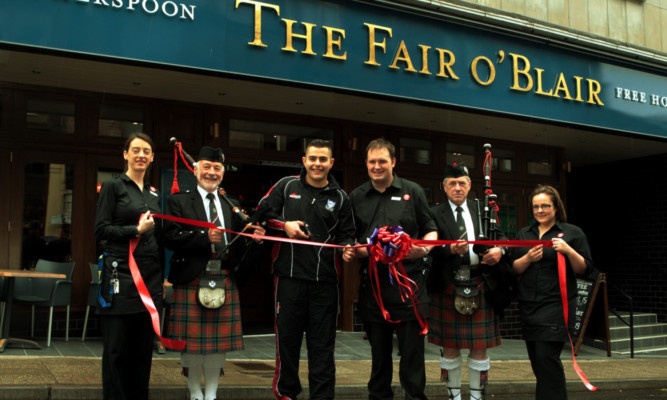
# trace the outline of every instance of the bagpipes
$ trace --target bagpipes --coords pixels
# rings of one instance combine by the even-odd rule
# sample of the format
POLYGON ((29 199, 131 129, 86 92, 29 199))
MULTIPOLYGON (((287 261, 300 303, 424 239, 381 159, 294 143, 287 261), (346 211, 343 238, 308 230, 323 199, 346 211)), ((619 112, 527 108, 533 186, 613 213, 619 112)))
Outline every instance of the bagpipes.
MULTIPOLYGON (((502 317, 505 310, 517 296, 519 284, 518 279, 511 266, 508 258, 503 255, 497 265, 483 267, 481 272, 487 286, 486 299, 497 315, 502 317)), ((497 195, 493 192, 491 179, 492 167, 492 159, 491 144, 484 144, 485 156, 483 167, 484 175, 484 202, 481 208, 479 199, 475 199, 478 212, 477 216, 480 229, 477 240, 482 241, 495 241, 499 239, 499 229, 497 195)), ((475 243, 472 250, 481 256, 491 248, 487 244, 475 243)))
MULTIPOLYGON (((256 210, 254 214, 250 216, 240 207, 238 206, 229 198, 225 189, 219 186, 218 191, 219 195, 229 206, 233 213, 245 224, 241 233, 245 233, 251 225, 257 224, 265 226, 269 220, 277 217, 269 208, 265 207, 256 210)), ((171 192, 172 194, 179 191, 177 176, 177 169, 179 155, 189 170, 193 172, 197 162, 184 150, 182 144, 176 137, 171 137, 170 142, 174 147, 174 175, 171 192)), ((241 235, 236 235, 228 244, 225 248, 223 254, 228 251, 231 247, 241 235)), ((222 159, 224 164, 224 153, 222 159)))

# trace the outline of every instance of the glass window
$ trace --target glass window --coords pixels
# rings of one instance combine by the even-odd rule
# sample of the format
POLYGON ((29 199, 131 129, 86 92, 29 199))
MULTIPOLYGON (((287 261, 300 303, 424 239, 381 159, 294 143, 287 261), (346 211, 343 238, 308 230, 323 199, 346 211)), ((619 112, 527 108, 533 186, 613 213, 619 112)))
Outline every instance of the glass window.
POLYGON ((551 176, 553 173, 553 169, 552 155, 546 153, 528 152, 527 155, 527 169, 529 174, 547 176, 551 176))
POLYGON ((513 151, 500 149, 492 150, 492 171, 506 172, 509 173, 515 172, 515 152, 513 151))
POLYGON ((431 158, 432 148, 431 141, 427 140, 414 139, 410 138, 400 138, 399 159, 402 162, 408 162, 427 165, 431 165, 431 158))
POLYGON ((500 226, 500 228, 508 237, 510 240, 516 238, 517 230, 517 195, 513 193, 503 193, 498 195, 497 202, 499 209, 497 216, 497 221, 500 226))
POLYGON ((38 259, 62 262, 71 261, 71 230, 73 179, 73 166, 65 164, 38 163, 26 163, 25 170, 25 178, 22 251, 21 268, 26 269, 33 269, 38 259))
POLYGON ((143 132, 143 110, 134 108, 128 108, 115 106, 103 105, 100 110, 99 127, 99 135, 110 137, 122 137, 127 138, 133 133, 143 132))
POLYGON ((470 169, 475 168, 475 154, 473 145, 469 145, 452 143, 447 143, 446 164, 463 163, 470 169))
POLYGON ((334 132, 332 129, 284 124, 231 119, 230 121, 229 144, 232 147, 244 148, 260 150, 274 150, 283 152, 294 151, 301 153, 305 151, 305 146, 310 140, 318 138, 328 140, 333 144, 334 132))
POLYGON ((61 101, 42 99, 30 99, 27 101, 26 122, 27 130, 48 132, 69 133, 74 133, 75 129, 75 103, 72 101, 61 101))

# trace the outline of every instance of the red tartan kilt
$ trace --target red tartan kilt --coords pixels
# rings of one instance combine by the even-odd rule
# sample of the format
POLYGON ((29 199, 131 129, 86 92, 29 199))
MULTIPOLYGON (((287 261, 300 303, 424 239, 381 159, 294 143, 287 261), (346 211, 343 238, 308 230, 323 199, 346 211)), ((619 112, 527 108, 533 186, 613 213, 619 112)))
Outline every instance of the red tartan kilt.
POLYGON ((188 353, 201 354, 219 353, 239 350, 243 350, 243 340, 239 294, 236 284, 229 270, 220 271, 225 278, 226 302, 220 309, 211 310, 201 307, 196 301, 196 291, 199 284, 199 277, 185 285, 174 285, 172 301, 169 317, 168 338, 187 341, 186 347, 183 351, 188 353))
MULTIPOLYGON (((454 301, 454 285, 448 285, 443 292, 431 294, 431 301, 429 307, 429 332, 428 341, 436 345, 449 348, 466 349, 484 349, 499 346, 501 342, 498 320, 496 319, 493 311, 487 303, 484 294, 484 285, 480 291, 480 307, 473 315, 467 316, 461 315, 455 310, 454 301)), ((479 284, 482 278, 475 278, 475 283, 479 284)))

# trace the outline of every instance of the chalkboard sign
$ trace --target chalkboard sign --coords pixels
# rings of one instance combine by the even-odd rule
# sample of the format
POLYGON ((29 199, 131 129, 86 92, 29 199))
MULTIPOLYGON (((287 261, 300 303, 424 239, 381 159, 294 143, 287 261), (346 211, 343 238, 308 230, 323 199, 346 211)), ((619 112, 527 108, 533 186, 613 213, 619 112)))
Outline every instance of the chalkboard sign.
POLYGON ((573 335, 575 339, 575 355, 578 354, 583 338, 588 337, 606 342, 607 346, 607 355, 611 357, 611 351, 608 316, 608 304, 606 282, 606 275, 600 272, 594 280, 586 279, 577 279, 577 293, 574 320, 574 330, 573 335), (599 296, 603 298, 596 302, 599 296))

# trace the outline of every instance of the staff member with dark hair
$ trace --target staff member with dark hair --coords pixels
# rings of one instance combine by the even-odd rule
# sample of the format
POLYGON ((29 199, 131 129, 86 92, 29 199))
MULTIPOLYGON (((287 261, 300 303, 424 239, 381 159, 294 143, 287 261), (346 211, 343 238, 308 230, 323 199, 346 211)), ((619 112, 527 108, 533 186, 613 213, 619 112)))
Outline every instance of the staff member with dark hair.
POLYGON ((568 328, 564 324, 563 306, 560 292, 557 253, 565 255, 569 314, 569 321, 574 321, 574 309, 577 294, 576 285, 577 275, 587 275, 592 271, 593 265, 587 238, 581 229, 568 223, 565 209, 558 191, 550 186, 540 185, 530 194, 530 202, 536 222, 532 225, 521 229, 517 236, 517 240, 551 240, 554 248, 545 248, 541 245, 530 248, 515 248, 510 252, 515 272, 521 276, 518 296, 522 329, 533 371, 536 377, 536 400, 567 400, 566 380, 560 356, 564 343, 568 341, 568 328))
MULTIPOLYGON (((372 370, 368 385, 369 399, 392 399, 394 394, 391 388, 393 364, 392 355, 394 330, 397 334, 401 357, 399 375, 401 384, 405 391, 407 399, 426 399, 425 384, 424 337, 420 335, 421 329, 416 312, 422 320, 427 318, 428 297, 425 286, 423 257, 429 253, 430 247, 413 246, 403 263, 408 276, 415 284, 415 297, 421 305, 421 309, 415 309, 410 300, 403 301, 400 291, 390 283, 386 265, 378 263, 382 301, 395 323, 386 321, 374 297, 369 276, 368 251, 366 247, 357 249, 357 256, 362 258, 361 280, 358 299, 359 309, 371 347, 372 357, 372 370)), ((423 189, 416 183, 399 177, 393 173, 396 162, 394 145, 384 139, 374 139, 366 148, 366 163, 369 180, 352 191, 350 195, 354 212, 358 241, 364 241, 371 236, 376 228, 400 226, 413 239, 437 240, 437 228, 429 212, 428 205, 423 189)))
POLYGON ((335 394, 335 365, 334 358, 335 334, 339 303, 338 297, 339 255, 347 262, 354 257, 354 222, 350 200, 330 173, 334 163, 330 141, 315 139, 307 144, 305 154, 302 158, 303 168, 299 176, 289 176, 279 180, 260 201, 259 208, 268 207, 280 219, 270 221, 269 227, 282 231, 290 238, 347 246, 342 251, 334 248, 286 243, 275 245, 273 255, 275 302, 276 366, 273 387, 275 397, 279 400, 295 399, 302 390, 298 375, 301 344, 305 332, 308 352, 309 382, 310 399, 333 399, 335 394))
MULTIPOLYGON (((230 234, 218 229, 203 229, 167 220, 165 224, 165 246, 174 251, 170 266, 169 280, 174 286, 168 335, 174 339, 187 341, 186 347, 181 354, 181 362, 192 400, 212 400, 216 398, 221 371, 225 364, 227 352, 243 349, 243 343, 239 292, 233 271, 239 268, 244 258, 253 242, 242 237, 229 247, 233 239, 230 234), (198 302, 198 290, 203 282, 210 287, 219 283, 220 288, 224 288, 224 301, 222 291, 211 291, 209 297, 202 297, 212 303, 203 305, 198 302), (201 380, 203 372, 206 392, 202 393, 201 380)), ((234 215, 232 208, 219 192, 218 188, 224 177, 224 157, 221 149, 204 146, 200 151, 194 171, 198 184, 196 191, 172 194, 168 199, 165 211, 167 215, 188 219, 211 222, 222 228, 239 232, 245 227, 240 218, 234 215)), ((266 232, 261 226, 249 225, 255 233, 262 235, 266 232)))
POLYGON ((120 177, 111 179, 102 184, 98 200, 95 224, 96 239, 100 241, 106 254, 102 279, 102 293, 109 306, 96 308, 101 317, 103 341, 102 372, 104 400, 124 400, 147 399, 152 356, 154 334, 150 315, 142 302, 130 272, 128 261, 130 239, 140 238, 133 257, 157 309, 161 309, 163 294, 163 268, 160 262, 155 222, 151 214, 160 213, 159 195, 156 189, 145 182, 145 175, 154 158, 152 139, 143 133, 135 133, 128 138, 124 146, 125 171, 120 177))

